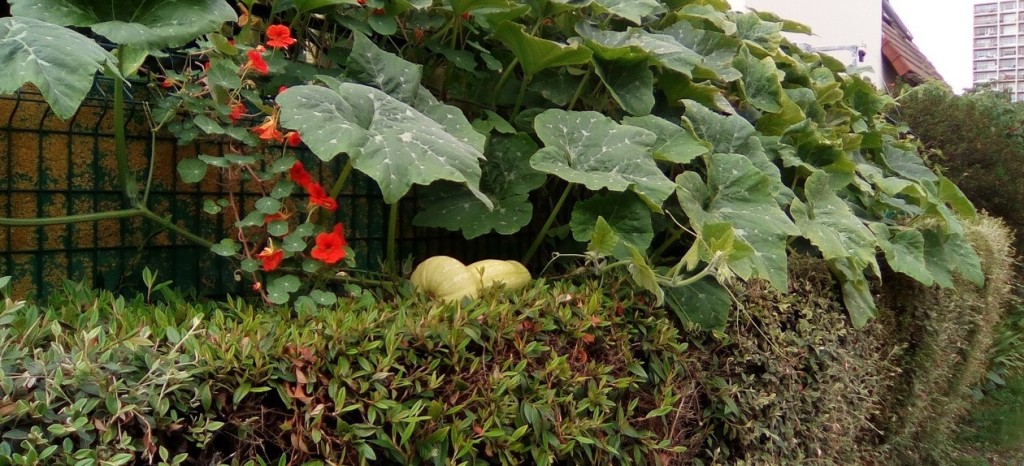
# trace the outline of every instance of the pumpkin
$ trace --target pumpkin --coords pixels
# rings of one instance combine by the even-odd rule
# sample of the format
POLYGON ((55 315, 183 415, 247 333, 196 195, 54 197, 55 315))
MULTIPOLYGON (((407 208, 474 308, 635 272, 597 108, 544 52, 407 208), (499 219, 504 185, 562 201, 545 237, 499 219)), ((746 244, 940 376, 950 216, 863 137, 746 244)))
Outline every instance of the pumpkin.
POLYGON ((456 259, 446 256, 435 256, 425 260, 416 267, 410 278, 417 290, 427 293, 446 302, 456 301, 466 297, 476 298, 482 290, 500 284, 511 290, 519 289, 525 286, 532 278, 528 270, 520 262, 497 260, 482 260, 466 266, 456 259))
POLYGON ((411 280, 417 289, 447 302, 459 300, 465 297, 475 298, 479 295, 478 276, 456 259, 446 256, 434 256, 420 263, 412 273, 411 280))
POLYGON ((476 262, 469 265, 467 267, 477 273, 480 277, 481 288, 490 288, 502 282, 508 290, 517 290, 522 288, 527 285, 532 278, 525 266, 518 262, 509 260, 508 261, 488 259, 476 262))

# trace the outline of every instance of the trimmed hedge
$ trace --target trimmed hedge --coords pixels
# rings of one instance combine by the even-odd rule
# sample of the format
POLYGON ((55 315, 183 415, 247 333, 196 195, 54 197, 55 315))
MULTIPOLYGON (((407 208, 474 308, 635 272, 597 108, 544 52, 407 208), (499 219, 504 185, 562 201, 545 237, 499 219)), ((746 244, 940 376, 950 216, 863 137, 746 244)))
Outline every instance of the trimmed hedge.
POLYGON ((782 295, 759 283, 734 288, 738 306, 724 333, 710 334, 679 326, 648 299, 610 277, 602 283, 539 282, 528 290, 507 296, 490 295, 462 308, 411 298, 383 299, 363 292, 318 309, 260 309, 244 302, 187 303, 168 291, 160 303, 148 304, 69 284, 44 307, 8 302, 0 317, 0 464, 149 464, 289 464, 797 464, 913 464, 943 461, 942 441, 968 402, 969 390, 982 374, 992 326, 1009 291, 1009 234, 1000 223, 987 219, 968 227, 989 278, 983 290, 961 282, 955 292, 915 287, 891 272, 877 291, 881 315, 863 330, 853 330, 842 308, 840 290, 820 259, 793 258, 790 294, 782 295))

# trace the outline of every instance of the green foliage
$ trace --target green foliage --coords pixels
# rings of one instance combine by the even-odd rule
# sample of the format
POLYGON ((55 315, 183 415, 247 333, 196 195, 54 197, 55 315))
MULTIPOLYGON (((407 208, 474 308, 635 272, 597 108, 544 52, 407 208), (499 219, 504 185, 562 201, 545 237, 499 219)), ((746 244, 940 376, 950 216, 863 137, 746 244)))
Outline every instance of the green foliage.
POLYGON ((380 301, 367 293, 340 300, 320 297, 324 306, 266 311, 235 300, 224 304, 187 304, 170 292, 163 293, 165 300, 149 306, 69 284, 45 306, 8 307, 0 316, 0 458, 5 464, 75 464, 85 460, 109 465, 152 461, 156 464, 255 464, 255 457, 295 462, 328 460, 335 464, 520 464, 667 464, 684 451, 666 437, 680 421, 675 408, 686 390, 687 347, 664 314, 650 313, 626 294, 618 299, 593 285, 558 284, 536 286, 506 300, 494 294, 469 307, 439 306, 419 300, 380 301))
MULTIPOLYGON (((168 125, 184 141, 199 135, 226 135, 243 142, 241 167, 219 167, 233 179, 252 177, 269 186, 280 181, 278 173, 261 169, 285 158, 280 126, 297 131, 312 151, 325 161, 344 156, 349 164, 333 185, 333 196, 341 190, 351 168, 374 178, 386 203, 394 205, 416 185, 430 185, 417 224, 463 230, 468 238, 492 232, 516 235, 533 223, 538 200, 569 183, 527 255, 531 257, 552 229, 570 229, 577 249, 589 244, 596 220, 601 216, 622 243, 611 251, 656 296, 704 272, 723 283, 734 277, 769 280, 778 290, 786 290, 786 246, 796 243, 826 258, 841 285, 850 319, 860 328, 874 315, 876 306, 868 289, 881 270, 875 257, 881 248, 897 270, 923 282, 951 286, 954 275, 962 274, 981 286, 981 276, 958 219, 975 214, 954 185, 937 177, 881 114, 893 101, 827 57, 805 52, 781 36, 781 31, 802 29, 770 15, 730 11, 722 1, 505 1, 297 2, 250 1, 249 13, 231 45, 224 35, 210 34, 188 53, 209 60, 209 71, 168 72, 173 92, 161 104, 160 116, 184 115, 168 125), (231 115, 240 106, 265 115, 257 142, 231 115), (285 24, 295 25, 295 45, 275 45, 268 32, 285 24), (612 212, 628 199, 630 215, 612 212), (616 208, 594 208, 611 197, 616 208), (270 7, 261 19, 256 4, 270 7)), ((143 1, 133 18, 154 29, 145 36, 171 46, 228 18, 205 0, 181 0, 154 5, 143 1), (204 7, 216 13, 187 27, 167 22, 169 5, 178 6, 185 20, 204 7)), ((244 262, 274 248, 253 211, 236 222, 241 249, 217 247, 244 262)), ((48 15, 43 19, 101 29, 115 22, 101 11, 86 18, 48 15)), ((186 181, 200 178, 202 158, 178 168, 186 181)), ((398 209, 389 218, 389 263, 393 268, 398 209)), ((687 300, 672 300, 675 310, 686 316, 700 311, 687 300)), ((14 10, 39 16, 41 10, 21 6, 14 10)), ((302 210, 283 202, 282 215, 302 210)), ((135 46, 135 36, 116 39, 135 46)), ((294 240, 285 251, 300 252, 294 240)), ((254 282, 266 280, 249 270, 254 282)))

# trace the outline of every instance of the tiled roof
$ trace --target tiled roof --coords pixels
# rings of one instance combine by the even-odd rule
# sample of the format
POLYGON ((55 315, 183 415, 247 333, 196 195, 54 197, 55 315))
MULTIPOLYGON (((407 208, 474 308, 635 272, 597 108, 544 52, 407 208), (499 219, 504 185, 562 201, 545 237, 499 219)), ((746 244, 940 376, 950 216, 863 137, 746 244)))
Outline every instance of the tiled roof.
POLYGON ((944 80, 940 74, 928 59, 917 47, 912 40, 912 36, 894 12, 890 10, 891 16, 883 19, 882 26, 882 54, 886 62, 888 62, 903 80, 914 85, 922 83, 930 79, 944 80))

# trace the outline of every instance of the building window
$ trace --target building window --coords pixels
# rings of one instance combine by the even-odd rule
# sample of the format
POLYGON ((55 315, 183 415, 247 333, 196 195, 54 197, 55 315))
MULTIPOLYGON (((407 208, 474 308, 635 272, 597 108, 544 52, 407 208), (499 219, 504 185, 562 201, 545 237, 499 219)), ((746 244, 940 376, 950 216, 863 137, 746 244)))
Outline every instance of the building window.
POLYGON ((1015 11, 1010 13, 1003 13, 1001 16, 1001 22, 1004 23, 1016 23, 1018 15, 1015 11))
POLYGON ((1017 44, 1017 37, 1015 36, 1008 36, 1006 37, 1001 37, 999 40, 999 45, 1002 46, 1012 46, 1017 44))
MULTIPOLYGON (((1000 49, 1000 53, 999 55, 1000 57, 1004 57, 1015 56, 1016 54, 1016 48, 1006 48, 1000 49)), ((987 58, 989 57, 984 57, 987 58)))
POLYGON ((987 15, 985 16, 976 16, 974 21, 975 25, 982 25, 997 24, 997 15, 987 15))
POLYGON ((997 76, 995 72, 975 72, 974 75, 974 82, 984 82, 991 81, 995 80, 997 76))
POLYGON ((1016 68, 1016 60, 1012 59, 1003 59, 1005 60, 1000 60, 999 65, 999 69, 1011 69, 1016 68))
POLYGON ((989 13, 997 11, 997 3, 988 3, 986 4, 981 4, 975 5, 974 9, 975 13, 989 13))
POLYGON ((996 36, 996 27, 975 27, 975 36, 983 37, 986 36, 996 36))
POLYGON ((976 48, 995 47, 997 44, 995 38, 985 38, 981 39, 975 39, 974 43, 974 47, 976 48))
POLYGON ((974 69, 979 71, 992 70, 996 69, 996 63, 993 59, 993 61, 979 61, 974 63, 974 69))
POLYGON ((999 81, 1014 81, 1015 76, 1013 72, 1001 72, 999 75, 999 81))
POLYGON ((1006 10, 1012 10, 1016 9, 1017 5, 1017 1, 1004 1, 1000 3, 1000 9, 1005 11, 1006 10))
POLYGON ((1017 34, 1018 28, 1016 24, 1010 25, 1004 25, 1000 26, 1000 34, 1004 35, 1011 34, 1017 34))
POLYGON ((996 54, 995 53, 995 49, 989 49, 987 50, 979 50, 974 52, 974 58, 976 59, 995 58, 996 54))

